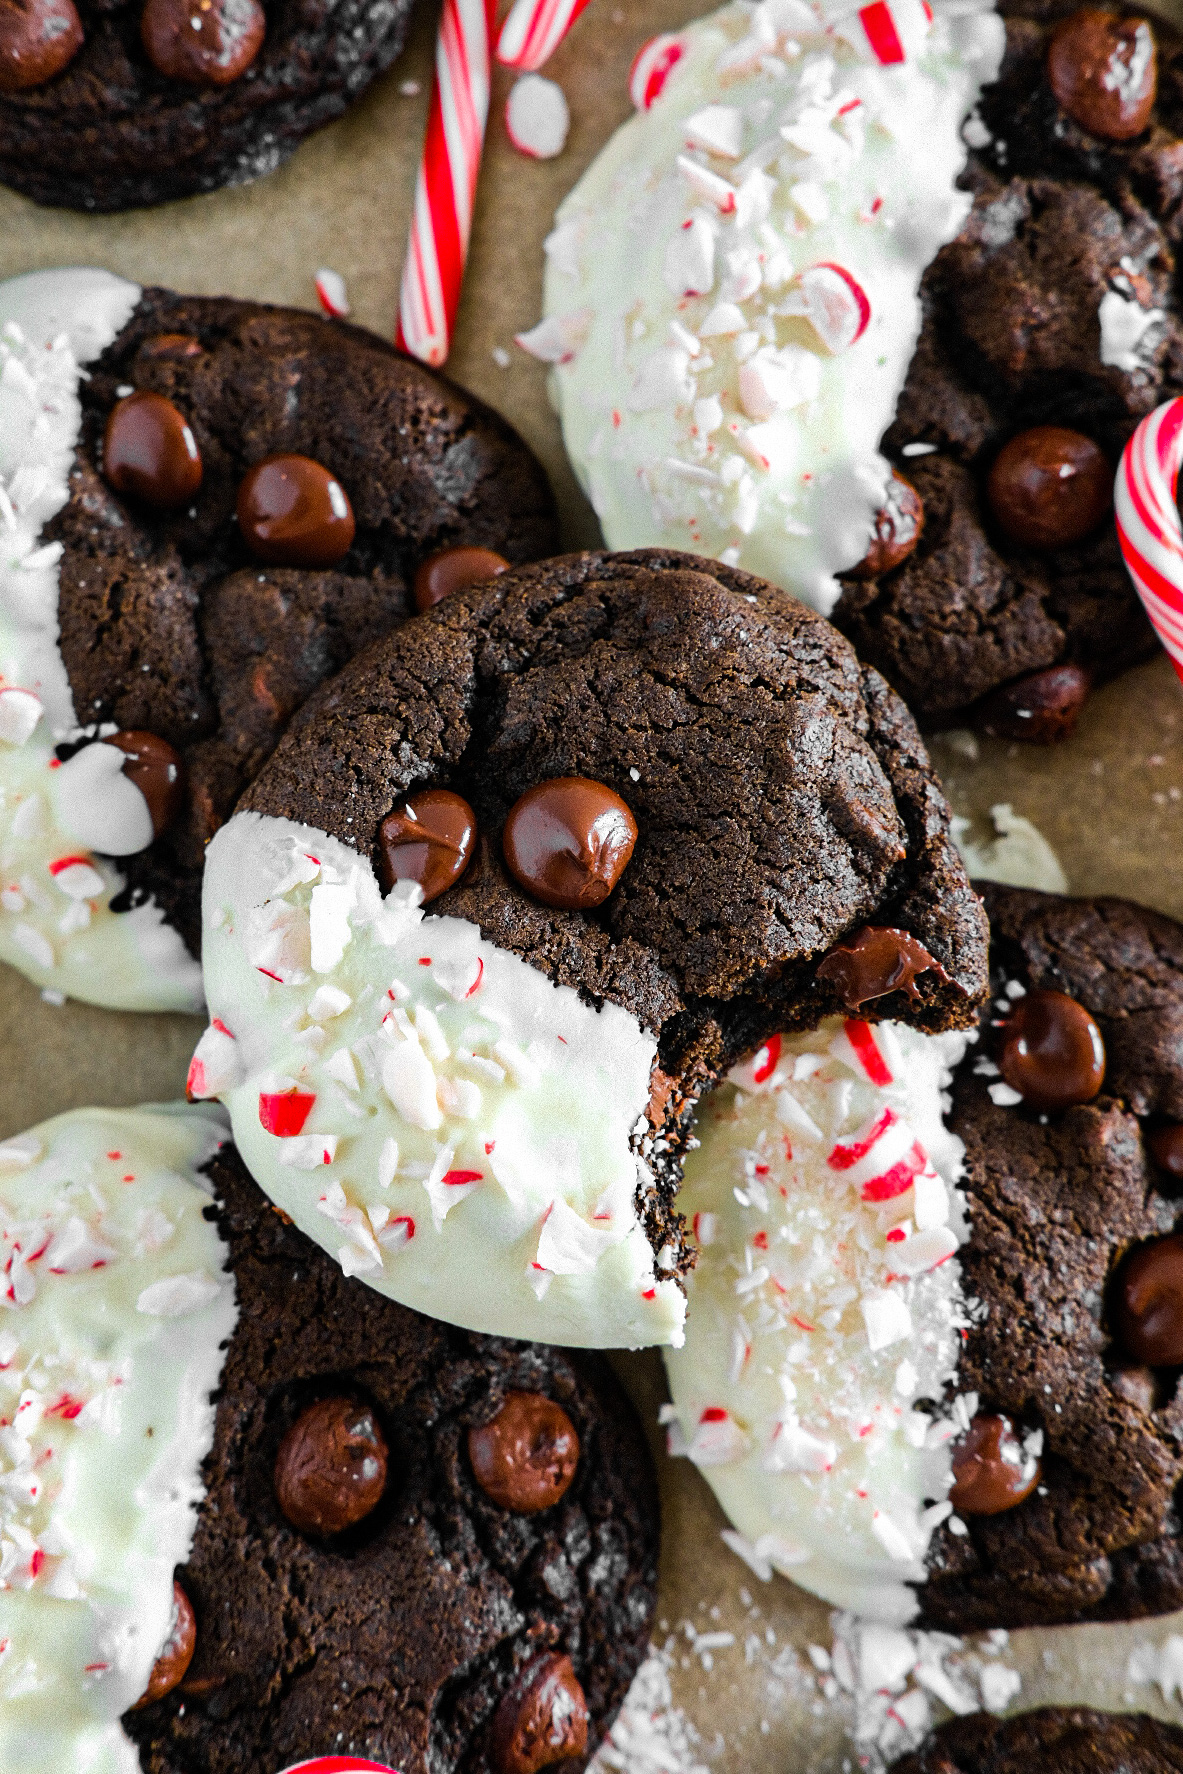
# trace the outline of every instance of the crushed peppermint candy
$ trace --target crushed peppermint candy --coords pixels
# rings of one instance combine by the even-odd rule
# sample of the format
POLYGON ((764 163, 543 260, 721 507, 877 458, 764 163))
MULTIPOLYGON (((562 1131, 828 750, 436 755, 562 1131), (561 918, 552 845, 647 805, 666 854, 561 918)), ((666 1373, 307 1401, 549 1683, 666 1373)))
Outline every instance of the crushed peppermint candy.
POLYGON ((570 127, 570 110, 562 88, 554 82, 536 73, 522 75, 513 85, 506 104, 506 126, 510 141, 520 152, 532 158, 549 159, 557 157, 565 147, 570 127))

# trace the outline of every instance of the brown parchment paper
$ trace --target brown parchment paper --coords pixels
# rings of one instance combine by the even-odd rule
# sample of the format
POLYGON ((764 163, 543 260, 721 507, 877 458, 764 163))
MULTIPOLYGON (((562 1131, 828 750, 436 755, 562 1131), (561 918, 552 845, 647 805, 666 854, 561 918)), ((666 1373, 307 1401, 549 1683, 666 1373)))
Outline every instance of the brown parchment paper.
MULTIPOLYGON (((44 266, 94 262, 145 283, 314 307, 313 274, 328 265, 346 277, 354 319, 388 336, 393 330, 410 203, 429 90, 436 8, 425 0, 404 57, 343 120, 308 141, 283 169, 254 185, 127 216, 92 217, 42 210, 0 189, 0 278, 44 266)), ((658 1642, 676 1641, 669 1660, 674 1699, 698 1734, 695 1758, 726 1774, 825 1774, 858 1764, 841 1715, 815 1688, 804 1647, 831 1644, 830 1611, 780 1578, 763 1585, 719 1541, 724 1519, 696 1470, 663 1454, 655 1414, 666 1394, 660 1359, 652 1353, 619 1358, 621 1370, 650 1428, 662 1475, 665 1518, 658 1642), (695 1654, 693 1633, 730 1634, 735 1642, 695 1654)), ((598 542, 595 521, 566 464, 542 369, 513 346, 513 335, 539 318, 543 243, 557 203, 629 109, 627 73, 640 43, 710 9, 702 0, 595 0, 547 69, 569 96, 573 123, 566 151, 552 163, 529 162, 510 147, 500 120, 510 78, 498 71, 467 281, 449 372, 509 416, 546 462, 560 501, 568 546, 598 542)), ((1072 891, 1124 893, 1183 918, 1183 694, 1164 657, 1096 694, 1070 743, 1044 751, 953 735, 933 748, 956 808, 981 826, 998 802, 1033 820, 1057 851, 1072 891)), ((200 1020, 176 1016, 133 1016, 49 1003, 14 973, 0 967, 0 1138, 71 1106, 160 1100, 179 1094, 200 1020)), ((1059 1700, 1119 1708, 1133 1704, 1183 1722, 1183 1708, 1126 1676, 1130 1650, 1183 1632, 1183 1617, 1135 1625, 1013 1634, 1002 1659, 1023 1676, 1016 1708, 1059 1700)))

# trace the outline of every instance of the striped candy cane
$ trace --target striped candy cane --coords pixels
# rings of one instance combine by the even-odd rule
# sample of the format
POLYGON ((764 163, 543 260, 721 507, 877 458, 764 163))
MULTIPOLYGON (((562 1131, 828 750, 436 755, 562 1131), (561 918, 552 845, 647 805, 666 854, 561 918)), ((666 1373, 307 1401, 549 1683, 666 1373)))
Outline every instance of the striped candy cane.
POLYGON ((571 27, 590 3, 590 0, 516 0, 501 29, 496 48, 497 60, 505 65, 524 72, 534 72, 541 68, 555 51, 571 27))
POLYGON ((1120 545, 1128 571, 1180 679, 1183 680, 1183 527, 1176 499, 1177 485, 1183 460, 1183 397, 1164 403, 1138 425, 1122 455, 1115 485, 1115 516, 1120 545))
POLYGON ((436 52, 436 72, 423 155, 419 168, 407 259, 404 267, 396 341, 399 347, 436 368, 448 358, 470 240, 474 202, 490 100, 491 50, 496 0, 444 0, 436 52))
POLYGON ((331 1755, 300 1762, 284 1770, 282 1774, 397 1774, 388 1765, 344 1755, 331 1755))

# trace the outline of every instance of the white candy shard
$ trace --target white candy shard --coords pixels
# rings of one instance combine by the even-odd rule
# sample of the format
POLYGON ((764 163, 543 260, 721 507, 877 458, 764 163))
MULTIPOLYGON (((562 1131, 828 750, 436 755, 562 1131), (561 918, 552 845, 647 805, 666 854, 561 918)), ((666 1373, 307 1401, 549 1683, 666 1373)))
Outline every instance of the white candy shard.
POLYGON ((532 329, 515 335, 515 343, 529 354, 547 364, 565 364, 573 361, 578 355, 586 341, 594 315, 591 309, 583 308, 568 313, 549 316, 532 329))
POLYGON ((207 1305, 217 1297, 221 1290, 221 1283, 205 1272, 194 1272, 165 1278, 151 1284, 140 1292, 136 1301, 136 1311, 146 1315, 169 1318, 185 1316, 207 1305))
POLYGON ((562 88, 552 81, 536 73, 529 73, 515 82, 506 104, 506 126, 510 140, 519 151, 533 158, 550 159, 560 155, 566 143, 570 126, 570 111, 562 88))
POLYGON ((31 738, 39 723, 43 710, 41 700, 34 692, 19 688, 10 687, 0 689, 0 742, 16 747, 22 746, 31 738))

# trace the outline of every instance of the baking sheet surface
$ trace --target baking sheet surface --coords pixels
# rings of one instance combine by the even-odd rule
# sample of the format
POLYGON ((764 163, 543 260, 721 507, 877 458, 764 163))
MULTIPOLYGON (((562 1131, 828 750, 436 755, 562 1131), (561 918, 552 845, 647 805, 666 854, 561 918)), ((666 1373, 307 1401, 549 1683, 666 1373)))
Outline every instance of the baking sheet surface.
MULTIPOLYGON (((100 218, 45 211, 0 190, 0 278, 46 266, 95 262, 142 282, 315 307, 313 276, 324 265, 345 276, 355 320, 392 334, 409 207, 428 94, 436 9, 427 4, 401 61, 346 118, 307 142, 283 170, 254 185, 147 212, 100 218)), ((662 1454, 654 1418, 665 1393, 660 1360, 647 1354, 619 1358, 620 1369, 651 1426, 665 1490, 665 1536, 659 1616, 678 1728, 644 1770, 705 1763, 728 1774, 822 1774, 858 1763, 850 1734, 854 1703, 834 1675, 814 1668, 806 1646, 832 1647, 830 1611, 779 1578, 762 1584, 720 1541, 724 1518, 695 1470, 662 1454)), ((546 70, 565 89, 574 118, 568 147, 554 163, 529 162, 509 147, 500 116, 510 80, 499 70, 470 264, 450 373, 506 413, 543 457, 557 489, 569 547, 597 542, 596 524, 565 462, 542 368, 513 346, 513 335, 539 318, 543 243, 555 206, 628 110, 627 73, 640 43, 708 9, 696 0, 596 0, 546 70)), ((955 808, 988 833, 991 807, 1006 805, 1033 821, 1054 846, 1072 891, 1123 893, 1183 918, 1183 695, 1164 658, 1104 689, 1091 700, 1072 742, 1043 751, 954 734, 933 745, 955 808)), ((50 1004, 15 974, 0 968, 0 1138, 72 1105, 160 1100, 179 1093, 200 1021, 176 1016, 142 1017, 50 1004)), ((1139 1625, 1016 1634, 1005 1647, 980 1646, 934 1665, 971 1697, 981 1691, 980 1671, 991 1665, 1018 1670, 1023 1681, 1015 1705, 1068 1701, 1119 1708, 1133 1703, 1183 1722, 1183 1707, 1138 1675, 1159 1674, 1170 1691, 1172 1656, 1153 1653, 1183 1631, 1182 1617, 1139 1625)))

